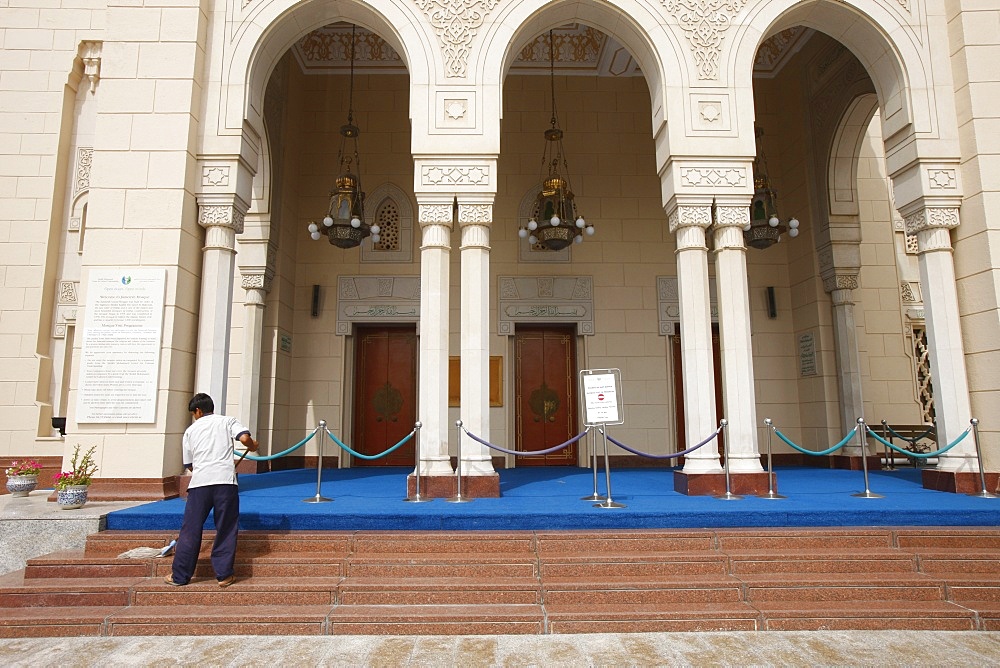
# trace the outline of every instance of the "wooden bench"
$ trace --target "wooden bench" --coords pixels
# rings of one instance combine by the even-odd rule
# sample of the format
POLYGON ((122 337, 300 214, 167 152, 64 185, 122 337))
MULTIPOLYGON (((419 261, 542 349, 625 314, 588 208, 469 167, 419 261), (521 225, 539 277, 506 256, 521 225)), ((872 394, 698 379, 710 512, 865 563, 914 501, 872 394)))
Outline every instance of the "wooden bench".
MULTIPOLYGON (((885 420, 875 429, 883 439, 903 449, 919 454, 925 454, 935 450, 937 445, 935 424, 888 424, 885 420)), ((901 454, 883 445, 884 455, 887 467, 891 470, 894 466, 893 458, 901 454)), ((907 456, 907 458, 914 467, 920 466, 927 459, 918 457, 907 456)))

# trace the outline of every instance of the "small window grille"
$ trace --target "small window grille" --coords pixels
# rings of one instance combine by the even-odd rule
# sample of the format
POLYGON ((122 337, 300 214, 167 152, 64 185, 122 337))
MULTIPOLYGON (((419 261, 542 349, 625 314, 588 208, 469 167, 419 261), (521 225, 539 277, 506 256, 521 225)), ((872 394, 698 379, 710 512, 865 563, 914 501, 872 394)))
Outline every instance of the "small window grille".
POLYGON ((914 357, 916 369, 917 395, 921 410, 921 417, 924 423, 932 423, 935 417, 929 348, 926 328, 922 327, 913 327, 914 357))
POLYGON ((380 229, 379 233, 380 241, 374 245, 374 251, 398 251, 400 247, 400 219, 399 210, 394 200, 386 199, 376 213, 376 221, 380 229))

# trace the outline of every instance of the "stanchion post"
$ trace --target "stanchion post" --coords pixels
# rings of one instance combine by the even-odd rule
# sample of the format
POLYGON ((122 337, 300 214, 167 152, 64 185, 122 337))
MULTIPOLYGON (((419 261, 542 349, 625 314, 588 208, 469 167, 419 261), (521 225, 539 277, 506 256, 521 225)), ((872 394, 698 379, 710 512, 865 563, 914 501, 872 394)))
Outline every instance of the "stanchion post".
POLYGON ((317 444, 318 448, 317 469, 317 483, 315 496, 310 498, 304 499, 303 502, 310 503, 319 503, 332 502, 333 499, 321 496, 322 469, 323 445, 326 436, 327 424, 326 420, 320 420, 318 428, 320 433, 317 444))
POLYGON ((404 498, 404 502, 419 503, 431 501, 433 499, 421 497, 421 490, 420 454, 419 439, 419 431, 422 426, 422 422, 418 421, 414 423, 414 431, 416 432, 414 436, 415 440, 415 496, 404 498))
POLYGON ((593 479, 593 494, 581 498, 581 500, 588 501, 606 501, 607 497, 599 495, 598 488, 598 474, 597 470, 598 464, 598 458, 594 432, 589 433, 590 456, 593 479))
POLYGON ((720 426, 722 429, 725 461, 724 465, 726 489, 725 494, 714 497, 721 500, 743 500, 742 496, 731 493, 730 465, 728 429, 728 421, 723 417, 720 421, 720 426))
POLYGON ((767 493, 760 498, 767 499, 784 499, 788 497, 777 493, 774 488, 774 479, 772 459, 771 440, 771 435, 773 428, 773 421, 769 418, 765 418, 764 423, 766 427, 767 436, 766 440, 767 468, 769 488, 767 493))
MULTIPOLYGON (((887 468, 890 470, 895 470, 894 459, 894 453, 883 443, 883 449, 885 453, 887 468)), ((881 420, 883 441, 889 441, 888 425, 887 420, 881 420)))
POLYGON ((603 502, 594 504, 594 507, 609 508, 625 508, 627 505, 612 501, 608 447, 607 434, 607 425, 602 423, 601 430, 604 440, 604 460, 606 479, 606 497, 603 502))
POLYGON ((851 495, 855 497, 866 498, 884 498, 884 495, 874 493, 870 491, 867 461, 867 449, 866 445, 867 429, 863 416, 857 419, 858 428, 859 442, 861 450, 862 466, 864 474, 865 490, 851 495))
POLYGON ((462 503, 471 501, 473 499, 463 498, 462 493, 462 432, 463 422, 460 418, 455 424, 457 428, 458 435, 457 464, 456 468, 457 484, 457 492, 455 496, 447 499, 446 501, 452 503, 462 503))
POLYGON ((986 498, 997 498, 997 495, 987 491, 985 478, 984 467, 980 443, 978 426, 980 421, 976 418, 971 418, 970 422, 972 426, 977 455, 981 486, 981 492, 969 494, 971 496, 986 498))

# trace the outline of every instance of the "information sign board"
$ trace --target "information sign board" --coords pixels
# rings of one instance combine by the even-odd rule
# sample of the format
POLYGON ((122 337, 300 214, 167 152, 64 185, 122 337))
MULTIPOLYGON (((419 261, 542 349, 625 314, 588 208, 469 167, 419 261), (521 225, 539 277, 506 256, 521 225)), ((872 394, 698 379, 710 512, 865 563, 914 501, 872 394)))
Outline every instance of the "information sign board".
POLYGON ((585 412, 585 426, 622 424, 623 420, 620 369, 597 369, 595 370, 582 370, 580 373, 585 412))

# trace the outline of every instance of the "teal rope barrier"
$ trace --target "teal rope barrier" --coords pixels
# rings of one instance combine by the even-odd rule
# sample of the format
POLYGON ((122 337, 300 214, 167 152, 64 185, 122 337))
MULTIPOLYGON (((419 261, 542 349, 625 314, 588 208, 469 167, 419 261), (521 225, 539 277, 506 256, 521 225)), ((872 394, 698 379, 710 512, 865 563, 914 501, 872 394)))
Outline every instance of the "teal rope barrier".
POLYGON ((342 442, 331 432, 327 428, 327 433, 336 444, 353 456, 366 460, 374 460, 386 456, 402 446, 414 436, 417 430, 415 429, 395 445, 380 453, 375 455, 366 455, 357 452, 342 442))
POLYGON ((959 444, 971 431, 971 427, 969 427, 953 442, 942 448, 933 452, 922 454, 903 449, 884 439, 875 432, 868 428, 868 433, 884 445, 909 457, 924 459, 937 456, 948 451, 959 444))
POLYGON ((286 455, 304 445, 316 435, 318 428, 317 428, 304 439, 298 443, 283 451, 272 455, 264 456, 257 456, 251 455, 246 452, 240 452, 234 453, 242 457, 254 461, 270 461, 286 455))
POLYGON ((816 456, 822 456, 830 454, 845 446, 856 434, 858 428, 856 425, 846 437, 840 442, 827 450, 816 452, 805 449, 799 446, 790 440, 775 427, 772 426, 773 431, 780 439, 793 448, 804 454, 816 456))
POLYGON ((930 426, 926 431, 919 435, 912 437, 903 436, 898 433, 883 420, 883 425, 891 435, 895 437, 913 444, 922 439, 930 435, 936 428, 935 426, 930 426))

